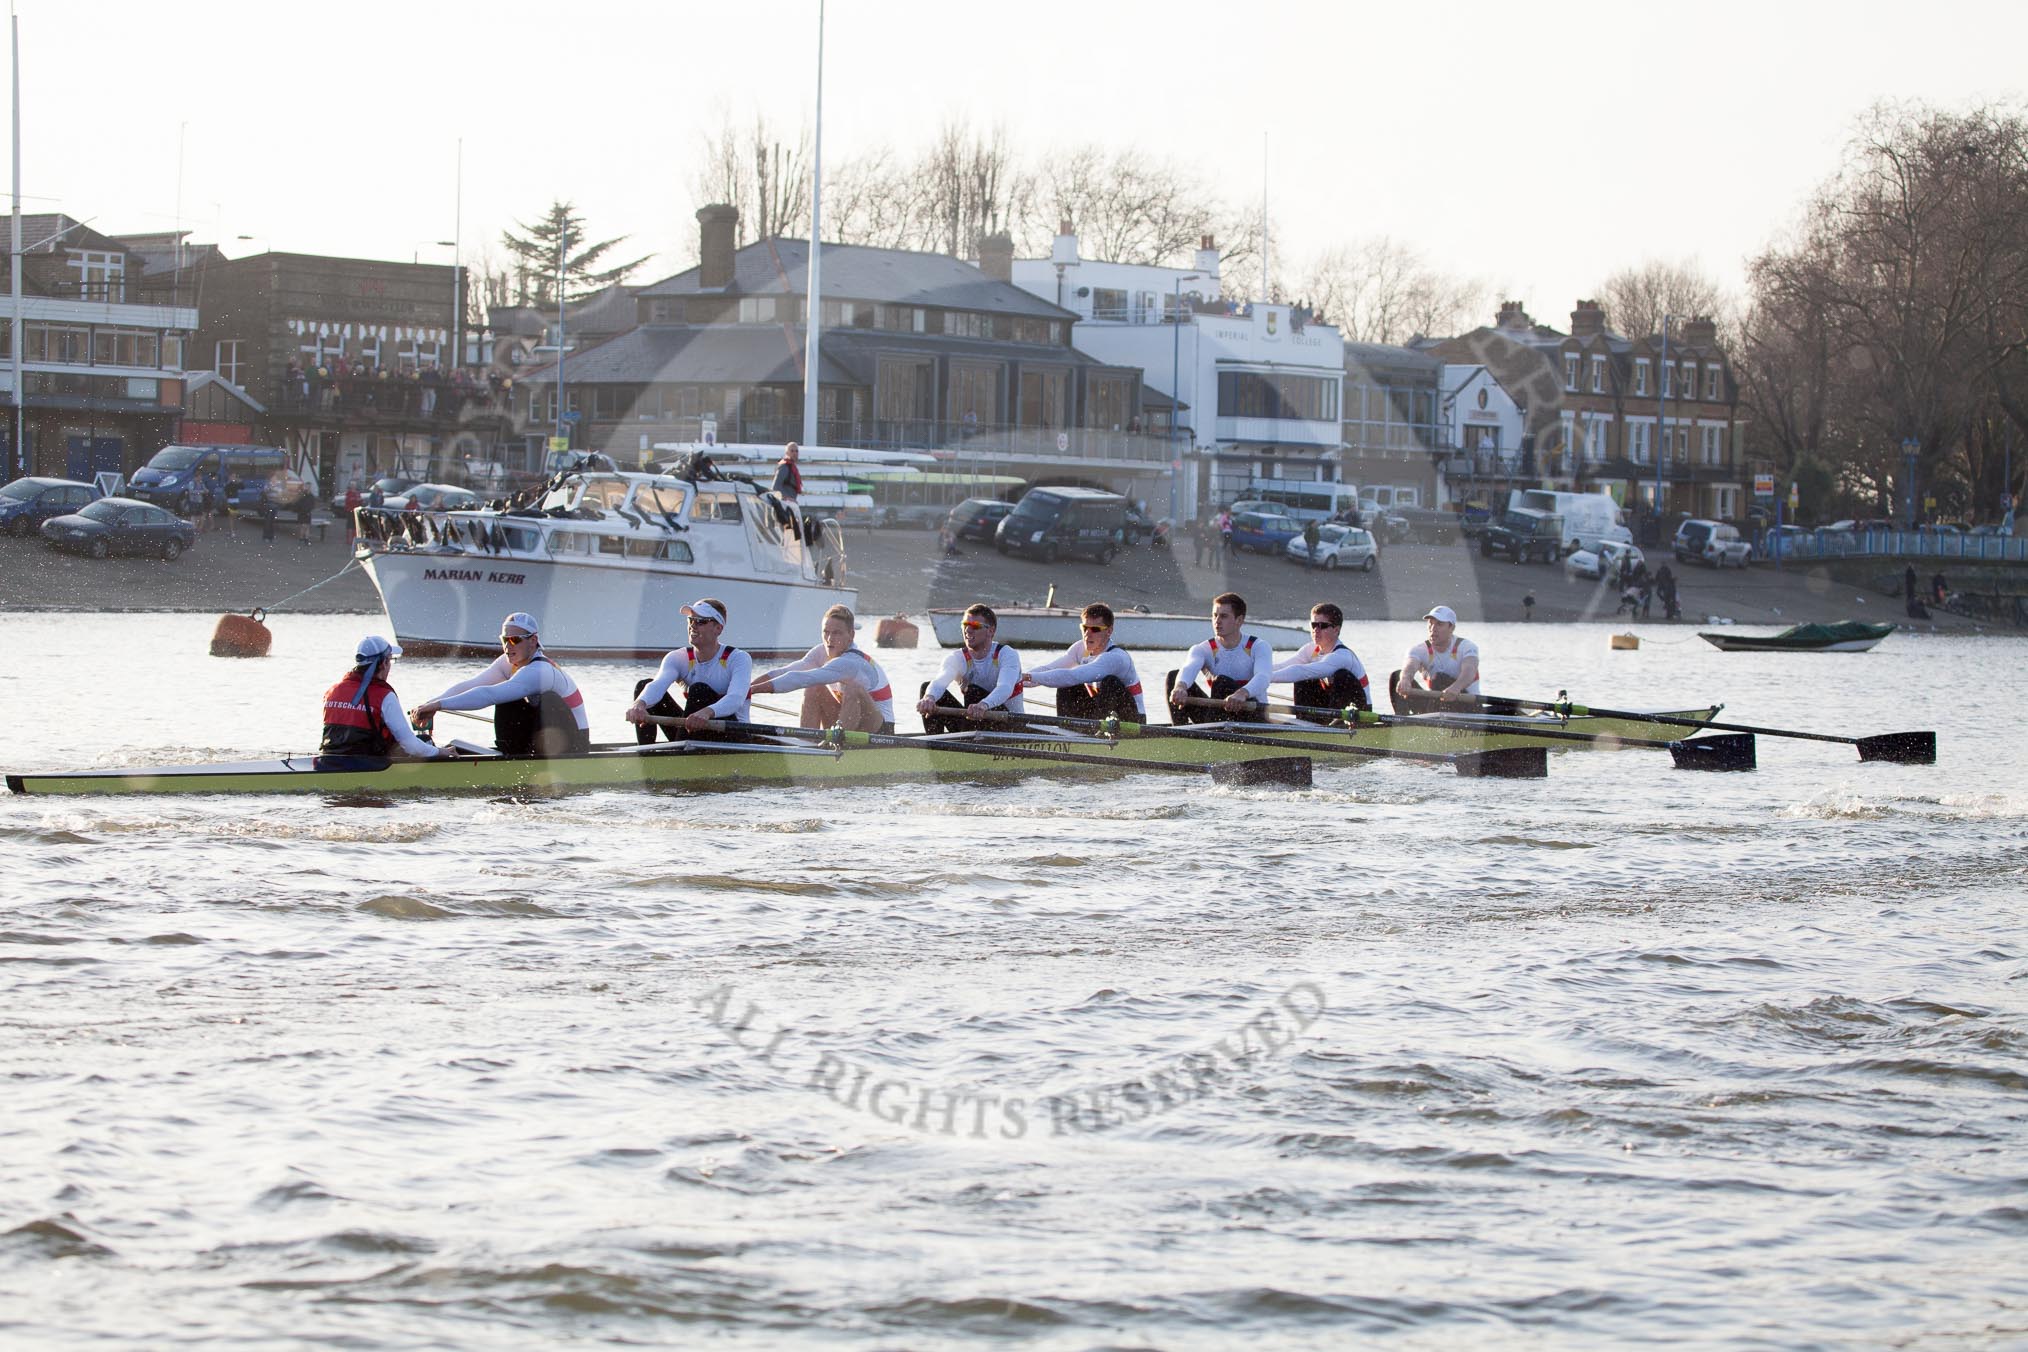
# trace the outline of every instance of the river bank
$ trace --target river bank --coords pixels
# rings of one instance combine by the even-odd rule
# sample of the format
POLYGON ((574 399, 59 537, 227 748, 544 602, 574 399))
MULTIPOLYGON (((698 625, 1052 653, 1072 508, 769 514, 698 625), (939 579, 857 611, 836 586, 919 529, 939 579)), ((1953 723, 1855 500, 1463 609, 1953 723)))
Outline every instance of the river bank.
MULTIPOLYGON (((1226 590, 1242 594, 1258 618, 1300 619, 1317 600, 1335 600, 1354 621, 1413 620, 1435 603, 1450 604, 1465 622, 1526 620, 1626 625, 1614 589, 1549 566, 1482 559, 1463 544, 1390 546, 1373 572, 1309 572, 1281 557, 1241 554, 1198 564, 1187 545, 1173 552, 1144 545, 1124 551, 1109 567, 1088 562, 1047 564, 1003 557, 987 545, 968 542, 955 557, 942 557, 930 532, 854 530, 849 541, 850 574, 862 615, 919 614, 932 607, 1043 601, 1053 589, 1062 604, 1104 599, 1115 606, 1190 613, 1208 610, 1211 598, 1226 590)), ((361 570, 348 567, 351 551, 342 529, 301 544, 286 529, 264 542, 257 522, 199 536, 197 547, 173 564, 151 559, 94 560, 52 551, 35 539, 0 539, 0 610, 246 612, 258 606, 307 613, 379 613, 379 597, 361 570)), ((1842 579, 1822 566, 1717 571, 1685 565, 1677 568, 1684 625, 1778 625, 1851 619, 1903 621, 1902 598, 1860 569, 1842 579)), ((1974 632, 1986 628, 1960 616, 1934 611, 1932 620, 1912 625, 1925 632, 1974 632)), ((1662 624, 1659 606, 1645 623, 1662 624)))

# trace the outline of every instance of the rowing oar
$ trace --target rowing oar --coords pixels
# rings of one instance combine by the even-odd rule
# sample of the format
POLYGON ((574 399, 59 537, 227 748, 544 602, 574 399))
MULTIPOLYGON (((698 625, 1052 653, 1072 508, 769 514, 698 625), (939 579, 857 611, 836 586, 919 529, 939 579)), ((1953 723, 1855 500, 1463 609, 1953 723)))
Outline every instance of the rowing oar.
POLYGON ((1512 734, 1537 739, 1606 745, 1614 748, 1667 749, 1676 768, 1710 771, 1751 771, 1757 766, 1755 742, 1751 734, 1725 734, 1676 740, 1623 737, 1615 734, 1574 732, 1567 729, 1487 726, 1482 716, 1429 714, 1410 716, 1385 715, 1351 705, 1341 710, 1286 704, 1293 713, 1326 716, 1344 725, 1425 727, 1490 735, 1512 734))
MULTIPOLYGON (((1548 775, 1546 749, 1541 747, 1498 748, 1474 752, 1424 752, 1402 749, 1316 743, 1192 725, 1153 726, 1107 719, 1098 728, 1102 735, 1167 738, 1217 742, 1298 751, 1308 756, 1322 754, 1452 765, 1461 777, 1541 778, 1548 775)), ((1189 695, 1185 701, 1204 707, 1223 709, 1223 702, 1189 695)))
POLYGON ((1555 713, 1565 717, 1578 716, 1607 717, 1662 724, 1848 744, 1857 747, 1860 761, 1882 761, 1912 764, 1934 764, 1936 759, 1936 735, 1934 731, 1905 732, 1861 737, 1851 737, 1731 723, 1703 722, 1664 715, 1610 709, 1573 703, 1564 698, 1554 703, 1514 699, 1507 701, 1519 707, 1555 713))
MULTIPOLYGON (((1115 771, 1208 774, 1214 783, 1230 787, 1265 785, 1302 788, 1313 784, 1311 760, 1298 756, 1210 764, 1138 760, 1100 754, 1086 754, 973 743, 934 741, 918 736, 856 732, 837 727, 822 729, 756 724, 730 720, 709 720, 704 727, 711 731, 805 739, 835 751, 850 747, 899 747, 973 754, 994 758, 1104 767, 1115 771)), ((680 724, 681 718, 649 715, 651 722, 680 724)))

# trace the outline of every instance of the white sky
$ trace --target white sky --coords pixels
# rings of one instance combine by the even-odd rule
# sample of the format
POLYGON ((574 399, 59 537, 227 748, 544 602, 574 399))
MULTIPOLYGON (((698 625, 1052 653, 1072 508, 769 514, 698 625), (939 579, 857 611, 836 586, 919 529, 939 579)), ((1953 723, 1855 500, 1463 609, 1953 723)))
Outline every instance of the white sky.
MULTIPOLYGON (((1693 3, 1649 6, 1217 2, 829 0, 824 153, 833 162, 880 142, 911 149, 949 115, 1002 124, 1027 153, 1087 140, 1138 147, 1190 163, 1229 200, 1260 194, 1263 146, 1285 274, 1328 245, 1384 234, 1413 245, 1444 270, 1482 279, 1557 327, 1608 271, 1652 257, 1696 261, 1729 285, 1834 165, 1857 116, 1882 97, 1948 103, 2020 97, 2028 7, 2017 3, 1693 3)), ((456 219, 456 143, 464 141, 462 240, 468 264, 514 219, 533 219, 554 196, 576 201, 596 238, 625 233, 658 259, 637 280, 667 275, 695 252, 691 175, 701 134, 727 109, 793 123, 812 109, 816 0, 691 3, 275 3, 16 0, 21 34, 24 211, 61 210, 112 233, 183 225, 235 255, 265 248, 448 263, 456 219)))

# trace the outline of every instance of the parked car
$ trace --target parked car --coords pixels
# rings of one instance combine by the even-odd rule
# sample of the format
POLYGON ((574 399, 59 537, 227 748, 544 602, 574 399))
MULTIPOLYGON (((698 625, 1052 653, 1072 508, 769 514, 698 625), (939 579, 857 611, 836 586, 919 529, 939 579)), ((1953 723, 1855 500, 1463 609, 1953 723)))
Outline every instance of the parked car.
POLYGON ((1503 513, 1496 523, 1488 526, 1479 536, 1479 550, 1482 556, 1489 558, 1504 552, 1516 563, 1527 563, 1532 556, 1548 564, 1563 556, 1564 531, 1561 517, 1526 508, 1512 508, 1503 513))
POLYGON ((956 539, 992 541, 997 524, 1013 511, 1014 504, 1003 500, 974 498, 965 500, 951 509, 946 519, 946 525, 956 539))
POLYGON ((43 523, 41 532, 51 547, 87 554, 96 559, 115 553, 155 555, 172 562, 195 543, 195 526, 162 508, 131 498, 105 497, 89 503, 76 513, 54 517, 43 523))
POLYGON ((1302 524, 1284 515, 1248 511, 1234 513, 1232 519, 1231 545, 1235 551, 1248 549, 1264 553, 1281 553, 1290 539, 1300 536, 1302 524))
MULTIPOLYGON (((1335 524, 1325 524, 1320 527, 1314 563, 1328 571, 1343 567, 1355 567, 1370 573, 1377 564, 1379 546, 1373 535, 1364 528, 1335 524)), ((1311 549, 1299 534, 1285 545, 1286 556, 1292 561, 1312 563, 1311 549)))
MULTIPOLYGON (((359 489, 361 506, 366 505, 373 488, 377 486, 385 498, 401 497, 418 484, 417 480, 396 476, 386 476, 360 485, 359 489)), ((344 515, 346 494, 342 491, 332 499, 331 506, 334 513, 344 515)))
POLYGON ((1109 565, 1123 544, 1125 499, 1120 495, 1074 486, 1047 486, 1030 489, 995 529, 995 546, 1002 554, 1032 554, 1048 564, 1062 557, 1082 555, 1109 565))
POLYGON ((1644 566, 1645 560, 1643 552, 1633 544, 1615 540, 1603 541, 1598 551, 1580 549, 1567 556, 1564 561, 1565 571, 1573 575, 1596 579, 1618 577, 1623 559, 1630 560, 1633 567, 1644 566))
POLYGON ((257 510, 270 475, 287 467, 289 455, 279 447, 235 444, 173 444, 160 449, 146 465, 135 472, 127 488, 130 497, 172 510, 194 510, 200 481, 214 484, 224 498, 218 505, 235 510, 257 510))
POLYGON ((468 510, 479 507, 482 499, 468 490, 445 484, 424 483, 415 485, 403 493, 388 497, 384 505, 392 510, 406 510, 413 506, 415 510, 438 511, 468 510))
POLYGON ((98 490, 92 485, 66 479, 30 475, 0 487, 0 528, 15 536, 25 536, 39 529, 43 522, 55 516, 73 513, 99 496, 98 490))
POLYGON ((1692 518, 1680 525, 1672 543, 1674 555, 1680 562, 1700 562, 1717 569, 1728 565, 1744 568, 1750 563, 1751 547, 1739 534, 1738 529, 1727 523, 1692 518))

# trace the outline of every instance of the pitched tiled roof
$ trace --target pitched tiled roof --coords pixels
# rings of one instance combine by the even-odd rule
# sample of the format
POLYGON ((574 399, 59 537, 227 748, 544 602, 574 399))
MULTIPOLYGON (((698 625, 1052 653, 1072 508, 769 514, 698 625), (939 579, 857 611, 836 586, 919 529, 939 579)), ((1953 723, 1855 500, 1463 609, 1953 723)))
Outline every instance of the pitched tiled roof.
MULTIPOLYGON (((970 264, 942 254, 827 243, 823 247, 822 290, 825 298, 935 306, 1069 320, 1075 315, 1009 283, 997 281, 970 264)), ((732 285, 724 290, 700 287, 698 267, 645 287, 642 294, 651 297, 732 294, 803 294, 808 241, 779 239, 747 245, 735 252, 732 285)))
MULTIPOLYGON (((649 383, 799 383, 803 351, 800 331, 791 339, 778 327, 701 327, 651 326, 624 333, 566 361, 565 377, 568 383, 644 384, 649 383)), ((820 382, 841 385, 868 383, 835 362, 826 350, 820 382)), ((553 366, 524 376, 522 380, 542 384, 554 380, 553 366)))

